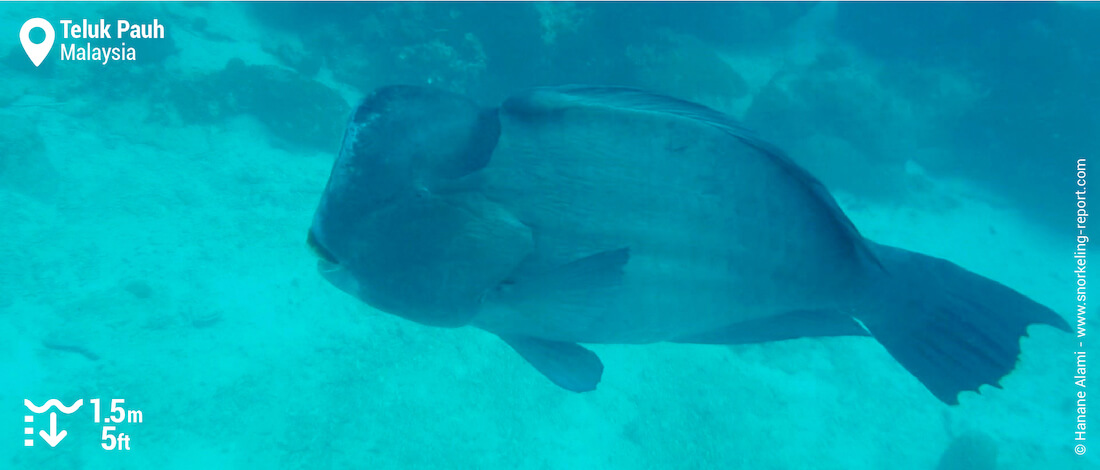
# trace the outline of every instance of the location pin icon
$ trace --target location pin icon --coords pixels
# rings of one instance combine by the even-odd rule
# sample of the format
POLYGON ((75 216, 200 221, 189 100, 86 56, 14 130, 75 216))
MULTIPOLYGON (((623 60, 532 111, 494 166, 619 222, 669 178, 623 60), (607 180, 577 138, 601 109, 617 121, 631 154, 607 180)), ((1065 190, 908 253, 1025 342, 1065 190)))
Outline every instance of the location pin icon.
POLYGON ((24 23, 20 31, 20 38, 22 46, 30 59, 37 68, 40 65, 52 48, 55 37, 55 33, 51 24, 46 20, 42 18, 32 18, 24 23), (30 32, 36 28, 40 28, 44 30, 45 34, 45 38, 43 42, 36 44, 30 40, 30 32))

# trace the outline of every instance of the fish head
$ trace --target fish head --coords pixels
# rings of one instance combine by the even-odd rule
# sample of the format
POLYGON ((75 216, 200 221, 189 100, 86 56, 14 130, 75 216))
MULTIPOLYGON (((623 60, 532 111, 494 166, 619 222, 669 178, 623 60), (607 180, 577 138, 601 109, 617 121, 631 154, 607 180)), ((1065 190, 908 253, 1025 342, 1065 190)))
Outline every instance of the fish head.
POLYGON ((382 311, 428 325, 454 327, 466 324, 478 309, 480 296, 511 269, 511 251, 491 252, 491 244, 512 244, 517 252, 528 249, 525 228, 466 189, 454 195, 456 183, 487 165, 501 131, 495 109, 485 109, 463 96, 431 88, 396 86, 378 89, 363 101, 348 124, 343 143, 306 240, 319 259, 318 270, 331 284, 382 311))
POLYGON ((388 86, 374 91, 363 100, 348 123, 339 155, 334 165, 318 213, 350 211, 360 214, 374 210, 397 198, 435 190, 482 168, 488 163, 500 133, 500 126, 496 108, 483 108, 464 96, 432 88, 409 86, 388 86))

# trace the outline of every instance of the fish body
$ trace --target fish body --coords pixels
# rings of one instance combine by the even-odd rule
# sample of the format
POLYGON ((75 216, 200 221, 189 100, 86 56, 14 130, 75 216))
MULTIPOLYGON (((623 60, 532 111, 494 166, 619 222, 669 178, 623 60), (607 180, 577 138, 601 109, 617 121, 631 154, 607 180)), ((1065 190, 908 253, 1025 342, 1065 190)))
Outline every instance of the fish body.
POLYGON ((683 343, 734 344, 827 336, 872 336, 941 400, 956 404, 958 392, 996 383, 1013 369, 1028 324, 1043 323, 1069 330, 1059 315, 1006 287, 943 260, 875 243, 862 236, 822 185, 775 146, 759 138, 727 116, 698 104, 626 88, 572 86, 533 89, 513 96, 496 108, 485 108, 460 95, 420 87, 387 87, 370 94, 352 119, 308 238, 321 257, 320 270, 331 283, 382 311, 432 326, 474 326, 498 335, 555 384, 576 392, 594 389, 603 371, 598 356, 576 343, 683 343))
POLYGON ((516 277, 535 276, 593 254, 624 248, 630 249, 620 284, 576 303, 561 303, 545 297, 536 302, 522 302, 521 316, 498 309, 475 320, 475 325, 563 341, 595 343, 639 343, 671 341, 740 322, 797 310, 845 306, 871 264, 857 232, 818 184, 776 149, 736 126, 729 118, 694 104, 632 90, 575 87, 536 90, 508 99, 500 109, 501 135, 491 162, 482 171, 485 180, 481 192, 529 226, 536 227, 534 252, 518 269, 516 277))

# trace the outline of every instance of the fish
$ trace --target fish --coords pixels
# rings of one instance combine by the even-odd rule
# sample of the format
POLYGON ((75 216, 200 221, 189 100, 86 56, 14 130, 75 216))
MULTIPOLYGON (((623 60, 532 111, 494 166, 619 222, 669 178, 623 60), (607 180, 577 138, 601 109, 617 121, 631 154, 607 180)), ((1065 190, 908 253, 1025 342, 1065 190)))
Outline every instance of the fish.
POLYGON ((721 345, 764 343, 804 338, 871 337, 940 401, 955 406, 961 393, 998 383, 1016 367, 1029 325, 1044 324, 1069 332, 1068 322, 1054 311, 1004 285, 942 259, 874 242, 862 236, 821 182, 773 145, 725 114, 699 104, 631 88, 578 85, 533 88, 513 94, 495 106, 484 106, 460 94, 429 87, 397 85, 378 88, 365 97, 352 116, 306 238, 318 259, 318 271, 332 285, 380 311, 426 325, 447 328, 474 327, 496 335, 552 383, 573 392, 595 391, 604 370, 598 355, 581 344, 645 344, 661 342, 721 345))

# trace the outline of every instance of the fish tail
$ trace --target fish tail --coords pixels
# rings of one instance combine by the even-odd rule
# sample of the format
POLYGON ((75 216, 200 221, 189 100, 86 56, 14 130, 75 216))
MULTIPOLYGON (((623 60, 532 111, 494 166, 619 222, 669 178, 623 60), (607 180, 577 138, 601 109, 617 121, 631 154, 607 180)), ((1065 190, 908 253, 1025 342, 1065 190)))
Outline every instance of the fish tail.
POLYGON ((939 399, 948 404, 958 404, 958 394, 964 391, 977 391, 983 383, 1000 388, 999 381, 1014 369, 1021 351, 1020 338, 1028 336, 1027 329, 1031 324, 1045 324, 1070 332, 1069 324, 1054 311, 997 282, 966 270, 948 261, 897 248, 871 243, 871 248, 883 267, 883 274, 871 284, 870 300, 855 316, 889 353, 939 399))

